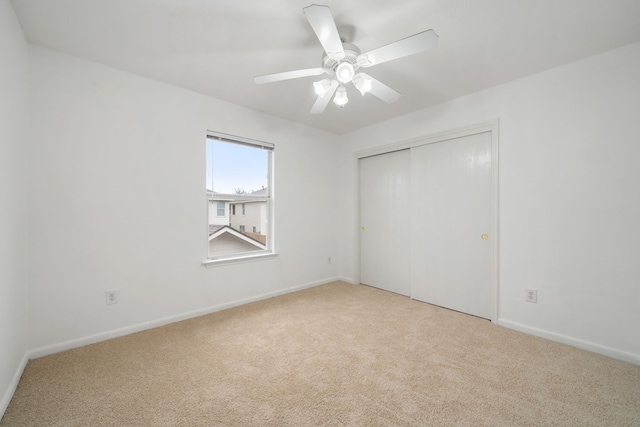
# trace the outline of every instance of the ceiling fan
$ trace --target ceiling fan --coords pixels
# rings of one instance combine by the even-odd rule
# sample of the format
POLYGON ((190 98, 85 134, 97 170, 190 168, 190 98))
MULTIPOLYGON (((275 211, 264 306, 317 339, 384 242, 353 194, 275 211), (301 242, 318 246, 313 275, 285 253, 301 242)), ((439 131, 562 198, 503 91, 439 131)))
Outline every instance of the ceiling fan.
POLYGON ((432 30, 424 31, 361 54, 359 47, 344 41, 337 28, 329 7, 313 4, 302 9, 305 15, 325 51, 323 55, 321 67, 256 76, 253 81, 258 84, 268 83, 302 77, 319 76, 327 73, 329 77, 313 83, 315 91, 318 96, 310 112, 314 114, 322 113, 325 109, 332 97, 335 104, 343 108, 348 101, 347 93, 345 85, 351 82, 363 95, 370 93, 385 102, 392 103, 400 99, 400 93, 363 72, 359 72, 359 68, 365 68, 425 51, 437 45, 438 35, 432 30))

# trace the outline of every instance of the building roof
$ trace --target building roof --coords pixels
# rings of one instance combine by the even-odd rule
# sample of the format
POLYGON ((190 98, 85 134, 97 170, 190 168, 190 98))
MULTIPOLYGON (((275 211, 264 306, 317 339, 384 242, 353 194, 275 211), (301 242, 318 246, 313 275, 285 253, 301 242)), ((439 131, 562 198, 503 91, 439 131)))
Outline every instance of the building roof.
POLYGON ((239 231, 227 225, 209 225, 209 242, 210 242, 225 233, 227 233, 237 238, 253 245, 261 249, 266 249, 266 245, 259 241, 250 237, 239 231))

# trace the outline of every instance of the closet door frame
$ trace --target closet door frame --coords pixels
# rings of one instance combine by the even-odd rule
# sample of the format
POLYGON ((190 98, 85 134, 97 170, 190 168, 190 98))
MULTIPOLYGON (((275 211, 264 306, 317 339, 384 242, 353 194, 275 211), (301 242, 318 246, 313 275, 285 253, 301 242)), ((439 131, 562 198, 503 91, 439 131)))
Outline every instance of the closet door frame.
POLYGON ((355 202, 354 222, 356 229, 354 235, 354 283, 360 283, 360 205, 359 201, 360 189, 360 181, 359 160, 362 158, 420 146, 435 143, 486 132, 491 132, 491 187, 491 228, 490 232, 491 256, 491 321, 497 324, 499 317, 499 184, 499 119, 439 133, 414 138, 407 140, 392 143, 356 152, 353 160, 355 173, 354 198, 355 202))

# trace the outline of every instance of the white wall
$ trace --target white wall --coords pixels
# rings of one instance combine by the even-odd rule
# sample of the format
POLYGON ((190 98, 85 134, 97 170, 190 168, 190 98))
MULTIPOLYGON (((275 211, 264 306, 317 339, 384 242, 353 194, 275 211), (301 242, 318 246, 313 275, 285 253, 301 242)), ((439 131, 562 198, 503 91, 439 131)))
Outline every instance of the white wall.
POLYGON ((499 320, 500 324, 635 362, 640 363, 640 171, 640 42, 613 51, 455 100, 346 135, 341 162, 344 184, 341 201, 342 213, 341 276, 357 278, 354 239, 358 226, 355 216, 355 151, 442 132, 495 119, 500 119, 499 200, 500 253, 499 280, 499 320), (525 303, 525 287, 538 289, 538 304, 525 303))
POLYGON ((28 113, 28 47, 20 25, 9 1, 0 0, 0 419, 7 406, 26 362, 27 342, 27 264, 27 236, 28 232, 27 215, 29 118, 28 113))
POLYGON ((336 265, 326 264, 326 257, 337 252, 339 215, 327 215, 322 208, 331 202, 339 183, 330 172, 336 161, 335 136, 151 80, 35 46, 30 46, 32 126, 30 228, 31 285, 30 289, 29 346, 35 356, 105 338, 177 318, 336 278, 336 265), (207 249, 207 222, 205 188, 205 131, 211 130, 275 143, 275 217, 277 257, 249 263, 202 268, 207 249), (105 290, 118 289, 119 304, 105 306, 105 290), (296 227, 307 222, 310 214, 316 227, 296 227))

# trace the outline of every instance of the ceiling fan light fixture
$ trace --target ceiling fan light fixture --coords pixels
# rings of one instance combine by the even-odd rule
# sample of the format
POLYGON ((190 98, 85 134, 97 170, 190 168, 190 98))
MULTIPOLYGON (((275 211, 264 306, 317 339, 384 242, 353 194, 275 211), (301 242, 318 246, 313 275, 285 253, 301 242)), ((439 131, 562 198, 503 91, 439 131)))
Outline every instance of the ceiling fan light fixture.
POLYGON ((313 83, 313 85, 315 92, 318 96, 322 97, 328 92, 331 87, 331 83, 329 79, 322 79, 324 80, 317 81, 313 83))
POLYGON ((336 93, 334 97, 333 102, 340 107, 344 107, 348 102, 348 99, 345 87, 341 85, 336 91, 336 93))
POLYGON ((359 73, 353 77, 353 83, 363 96, 372 89, 372 79, 368 76, 362 73, 359 73))
POLYGON ((314 90, 318 96, 310 111, 311 115, 324 112, 330 100, 341 107, 348 103, 346 86, 350 81, 363 95, 368 92, 373 96, 389 104, 397 101, 402 96, 399 92, 365 73, 355 73, 360 69, 366 68, 423 52, 437 45, 439 37, 433 30, 426 30, 363 53, 358 46, 350 43, 352 32, 350 27, 345 31, 339 31, 329 6, 313 4, 303 8, 303 12, 324 51, 320 67, 254 76, 255 84, 260 84, 327 74, 330 77, 313 83, 314 90))
POLYGON ((348 62, 342 62, 337 66, 335 70, 336 78, 342 83, 347 83, 353 80, 355 72, 354 68, 352 64, 348 62))

